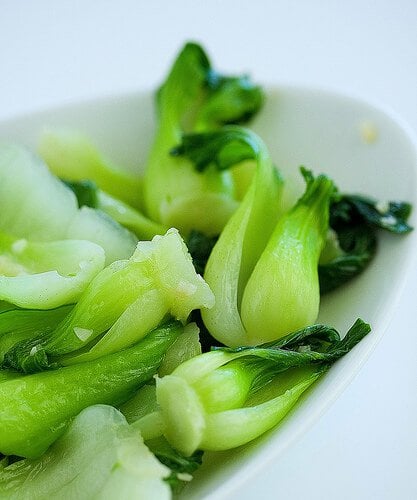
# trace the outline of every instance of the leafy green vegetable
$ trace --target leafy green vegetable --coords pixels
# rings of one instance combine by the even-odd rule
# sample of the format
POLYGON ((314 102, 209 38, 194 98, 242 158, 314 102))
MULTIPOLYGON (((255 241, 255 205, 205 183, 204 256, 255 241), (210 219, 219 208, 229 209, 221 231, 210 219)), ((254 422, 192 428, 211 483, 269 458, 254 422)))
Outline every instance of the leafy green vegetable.
POLYGON ((133 346, 117 353, 108 355, 92 361, 41 373, 23 376, 0 383, 0 453, 33 458, 40 456, 64 431, 70 419, 88 406, 99 403, 117 405, 129 399, 140 386, 152 379, 163 359, 166 351, 183 330, 180 323, 174 322, 152 331, 142 340, 133 346))
POLYGON ((128 258, 133 253, 137 240, 129 231, 102 212, 85 206, 79 209, 75 194, 50 172, 42 161, 24 148, 11 144, 0 144, 0 210, 2 214, 0 222, 0 232, 38 242, 45 242, 68 239, 73 240, 87 240, 102 246, 105 252, 107 264, 118 259, 128 258))
POLYGON ((187 154, 198 161, 201 168, 205 168, 209 162, 222 168, 233 165, 234 161, 241 161, 242 157, 248 157, 250 150, 257 169, 250 187, 239 207, 226 225, 213 249, 207 264, 204 276, 216 298, 216 303, 209 314, 203 314, 204 323, 215 338, 223 343, 236 345, 244 343, 245 331, 240 318, 239 307, 243 291, 241 283, 245 283, 273 231, 281 210, 280 202, 282 186, 282 180, 272 163, 267 150, 260 138, 250 131, 236 126, 227 126, 215 133, 203 134, 201 140, 193 136, 186 149, 187 154))
POLYGON ((344 194, 337 195, 330 208, 330 225, 333 231, 333 237, 329 239, 326 252, 322 254, 319 267, 320 290, 322 294, 326 293, 342 285, 362 272, 369 264, 375 255, 377 248, 377 230, 382 229, 397 234, 409 233, 412 229, 406 221, 411 213, 411 205, 403 202, 393 202, 381 203, 365 196, 344 194))
MULTIPOLYGON (((140 434, 133 428, 129 426, 123 416, 115 409, 110 406, 96 405, 83 410, 73 421, 65 433, 39 458, 29 458, 0 467, 0 495, 2 499, 41 500, 48 498, 96 498, 105 499, 116 498, 120 499, 143 498, 171 499, 170 489, 163 479, 170 477, 170 470, 159 462, 144 444, 140 434)), ((175 461, 171 459, 171 464, 175 466, 175 461)))
POLYGON ((172 229, 164 236, 157 236, 150 242, 140 242, 132 257, 126 261, 117 261, 106 268, 93 280, 72 311, 57 327, 54 331, 14 346, 5 356, 5 364, 19 370, 30 372, 48 368, 52 363, 69 364, 83 362, 114 352, 134 344, 149 331, 157 326, 168 315, 185 322, 193 309, 203 307, 212 307, 214 300, 213 295, 201 276, 197 275, 185 245, 177 231, 172 229))
MULTIPOLYGON (((277 192, 272 190, 271 181, 257 186, 265 180, 257 174, 251 187, 238 210, 225 227, 208 260, 204 276, 216 297, 216 306, 209 311, 202 311, 202 318, 210 333, 219 341, 230 346, 251 345, 280 337, 291 331, 314 322, 318 313, 319 297, 319 288, 317 268, 320 254, 324 246, 328 225, 328 207, 335 188, 331 180, 322 174, 314 179, 310 173, 304 170, 307 186, 304 194, 291 210, 278 219, 277 192)), ((229 162, 232 151, 229 147, 223 161, 229 162)))
POLYGON ((169 74, 157 94, 158 126, 155 139, 147 162, 144 180, 144 196, 146 212, 151 219, 164 225, 177 227, 183 234, 187 234, 193 229, 212 235, 219 234, 224 225, 237 206, 233 178, 230 172, 220 171, 214 167, 208 168, 203 172, 197 172, 191 162, 182 157, 169 155, 172 148, 179 144, 184 133, 203 132, 219 128, 225 124, 245 122, 257 112, 262 104, 263 98, 260 88, 251 84, 247 77, 223 77, 214 72, 206 55, 201 47, 193 43, 188 43, 182 50, 173 65, 169 74))
POLYGON ((168 226, 153 221, 144 215, 138 210, 131 207, 118 199, 113 197, 102 191, 98 191, 97 196, 98 208, 114 219, 114 220, 131 231, 141 240, 150 240, 156 235, 164 235, 169 228, 168 226))
POLYGON ((66 232, 66 238, 71 239, 82 239, 94 242, 99 245, 104 249, 106 256, 106 265, 107 265, 117 260, 129 258, 132 254, 137 243, 137 238, 129 231, 114 220, 101 210, 97 210, 84 206, 77 211, 66 232))
POLYGON ((105 256, 102 247, 89 241, 67 240, 38 243, 0 233, 0 300, 4 300, 22 307, 42 309, 49 309, 58 307, 62 305, 75 302, 90 282, 104 267, 105 256))
POLYGON ((141 208, 142 188, 141 180, 138 174, 134 174, 117 167, 100 153, 87 137, 82 134, 72 130, 57 130, 45 130, 41 137, 39 148, 40 154, 54 174, 70 182, 90 180, 97 184, 101 189, 137 208, 141 208))
POLYGON ((86 206, 99 209, 117 222, 131 231, 141 240, 147 240, 158 234, 163 235, 169 228, 152 221, 146 217, 139 211, 120 200, 98 189, 95 183, 89 180, 73 182, 65 181, 65 183, 76 195, 79 207, 86 206))
POLYGON ((295 404, 304 391, 314 383, 332 363, 348 352, 370 331, 370 326, 358 319, 341 341, 335 330, 319 325, 292 334, 286 338, 257 347, 224 348, 197 356, 179 366, 172 374, 157 380, 157 400, 161 410, 163 434, 171 445, 185 455, 189 455, 198 450, 223 450, 236 447, 249 442, 277 424, 295 404))
POLYGON ((184 327, 184 331, 167 351, 162 363, 158 370, 159 376, 163 376, 172 372, 179 365, 189 359, 201 354, 201 345, 199 339, 199 327, 194 323, 189 323, 184 327))
POLYGON ((225 450, 244 445, 278 424, 304 394, 330 367, 370 332, 369 325, 358 319, 342 339, 334 328, 315 324, 321 294, 340 286, 367 267, 376 253, 378 229, 400 234, 408 233, 411 204, 400 202, 381 203, 365 196, 340 194, 330 179, 301 168, 307 187, 293 207, 284 212, 283 181, 260 137, 241 126, 253 117, 263 104, 263 92, 245 76, 223 76, 214 71, 204 50, 193 42, 185 44, 156 95, 157 128, 143 178, 114 165, 81 133, 66 130, 45 132, 39 148, 47 164, 14 144, 0 144, 0 420, 0 497, 13 499, 78 498, 169 498, 191 480, 205 450, 225 450))
POLYGON ((407 220, 411 213, 411 206, 409 203, 393 201, 382 203, 365 196, 344 194, 332 205, 331 218, 331 226, 336 226, 343 221, 347 221, 358 220, 394 233, 401 234, 410 232, 412 229, 407 220))
POLYGON ((320 296, 318 273, 318 262, 325 242, 328 229, 329 203, 335 189, 333 182, 326 176, 320 175, 313 179, 308 172, 306 191, 293 208, 280 218, 266 246, 245 285, 240 308, 241 317, 246 333, 245 343, 252 345, 270 340, 276 339, 290 332, 314 323, 318 315, 320 296))

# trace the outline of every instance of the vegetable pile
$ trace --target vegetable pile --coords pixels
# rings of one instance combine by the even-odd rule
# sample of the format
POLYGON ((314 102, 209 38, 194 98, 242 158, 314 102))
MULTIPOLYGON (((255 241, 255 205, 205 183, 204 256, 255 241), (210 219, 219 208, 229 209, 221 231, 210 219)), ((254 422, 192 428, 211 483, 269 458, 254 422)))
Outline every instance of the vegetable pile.
POLYGON ((308 388, 370 332, 370 325, 353 317, 352 326, 343 337, 331 326, 316 324, 321 296, 341 286, 365 270, 377 251, 378 232, 407 233, 411 206, 404 202, 381 203, 367 196, 342 192, 327 175, 300 168, 306 191, 289 207, 284 202, 285 179, 274 164, 262 139, 245 126, 264 105, 264 92, 247 77, 218 75, 201 46, 189 42, 181 51, 156 95, 157 127, 143 176, 130 173, 111 162, 84 136, 72 130, 48 130, 41 137, 38 156, 15 144, 0 144, 0 498, 123 498, 163 499, 179 492, 204 460, 204 451, 230 450, 250 442, 280 422, 308 388))

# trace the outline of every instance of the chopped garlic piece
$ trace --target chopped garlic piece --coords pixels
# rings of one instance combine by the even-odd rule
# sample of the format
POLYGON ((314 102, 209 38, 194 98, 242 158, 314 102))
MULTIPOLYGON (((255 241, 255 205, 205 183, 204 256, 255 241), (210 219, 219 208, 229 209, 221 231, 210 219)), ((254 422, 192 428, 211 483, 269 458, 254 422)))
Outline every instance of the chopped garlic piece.
POLYGON ((194 294, 197 290, 197 286, 187 281, 180 281, 177 286, 176 289, 177 293, 182 296, 190 296, 194 294))
POLYGON ((186 481, 188 482, 192 480, 193 478, 193 476, 187 473, 183 473, 179 472, 181 473, 177 473, 177 478, 182 481, 186 481))
POLYGON ((389 208, 389 202, 387 201, 378 201, 375 206, 376 210, 381 214, 388 212, 389 208))
POLYGON ((363 141, 367 144, 371 144, 375 142, 377 140, 378 136, 378 131, 376 127, 372 122, 368 121, 365 121, 360 124, 359 130, 360 128, 360 134, 363 141))

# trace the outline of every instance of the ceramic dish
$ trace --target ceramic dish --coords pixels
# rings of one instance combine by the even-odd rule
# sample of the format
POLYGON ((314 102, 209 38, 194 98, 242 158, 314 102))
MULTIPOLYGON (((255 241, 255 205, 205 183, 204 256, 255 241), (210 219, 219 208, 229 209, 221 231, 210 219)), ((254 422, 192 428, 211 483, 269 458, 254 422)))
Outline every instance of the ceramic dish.
MULTIPOLYGON (((415 141, 405 125, 392 114, 360 100, 331 92, 300 88, 270 88, 264 110, 252 125, 266 142, 277 166, 281 169, 294 192, 301 189, 301 177, 298 172, 298 165, 305 165, 316 173, 326 172, 343 191, 363 193, 381 200, 398 199, 411 202, 417 208, 417 150, 415 141)), ((403 237, 381 235, 380 248, 376 258, 365 273, 344 287, 323 298, 318 321, 334 326, 344 332, 358 316, 371 324, 372 332, 350 353, 334 365, 330 371, 302 400, 280 426, 248 446, 226 453, 206 454, 203 467, 196 473, 194 481, 184 490, 182 498, 226 499, 234 493, 268 461, 275 459, 320 416, 353 378, 382 336, 400 297, 413 254, 417 252, 417 234, 412 233, 403 237)), ((10 120, 0 124, 0 136, 2 140, 13 140, 35 149, 42 127, 73 127, 88 134, 100 148, 118 163, 132 169, 144 163, 153 133, 153 99, 149 91, 76 104, 10 120)))

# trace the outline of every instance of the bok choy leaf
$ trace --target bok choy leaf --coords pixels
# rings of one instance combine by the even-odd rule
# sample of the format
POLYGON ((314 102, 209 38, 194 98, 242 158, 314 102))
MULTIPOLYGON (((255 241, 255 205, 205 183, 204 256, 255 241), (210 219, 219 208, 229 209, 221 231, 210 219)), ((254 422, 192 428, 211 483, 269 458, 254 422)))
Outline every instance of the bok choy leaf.
MULTIPOLYGON (((193 358, 182 364, 169 375, 157 380, 156 393, 162 419, 161 431, 171 445, 185 455, 189 455, 198 450, 224 450, 240 446, 256 438, 277 424, 289 411, 301 396, 329 367, 332 363, 348 352, 370 331, 370 326, 358 319, 342 340, 334 329, 319 324, 294 333, 277 341, 255 347, 220 348, 193 358)), ((140 427, 141 419, 135 424, 140 427)))

